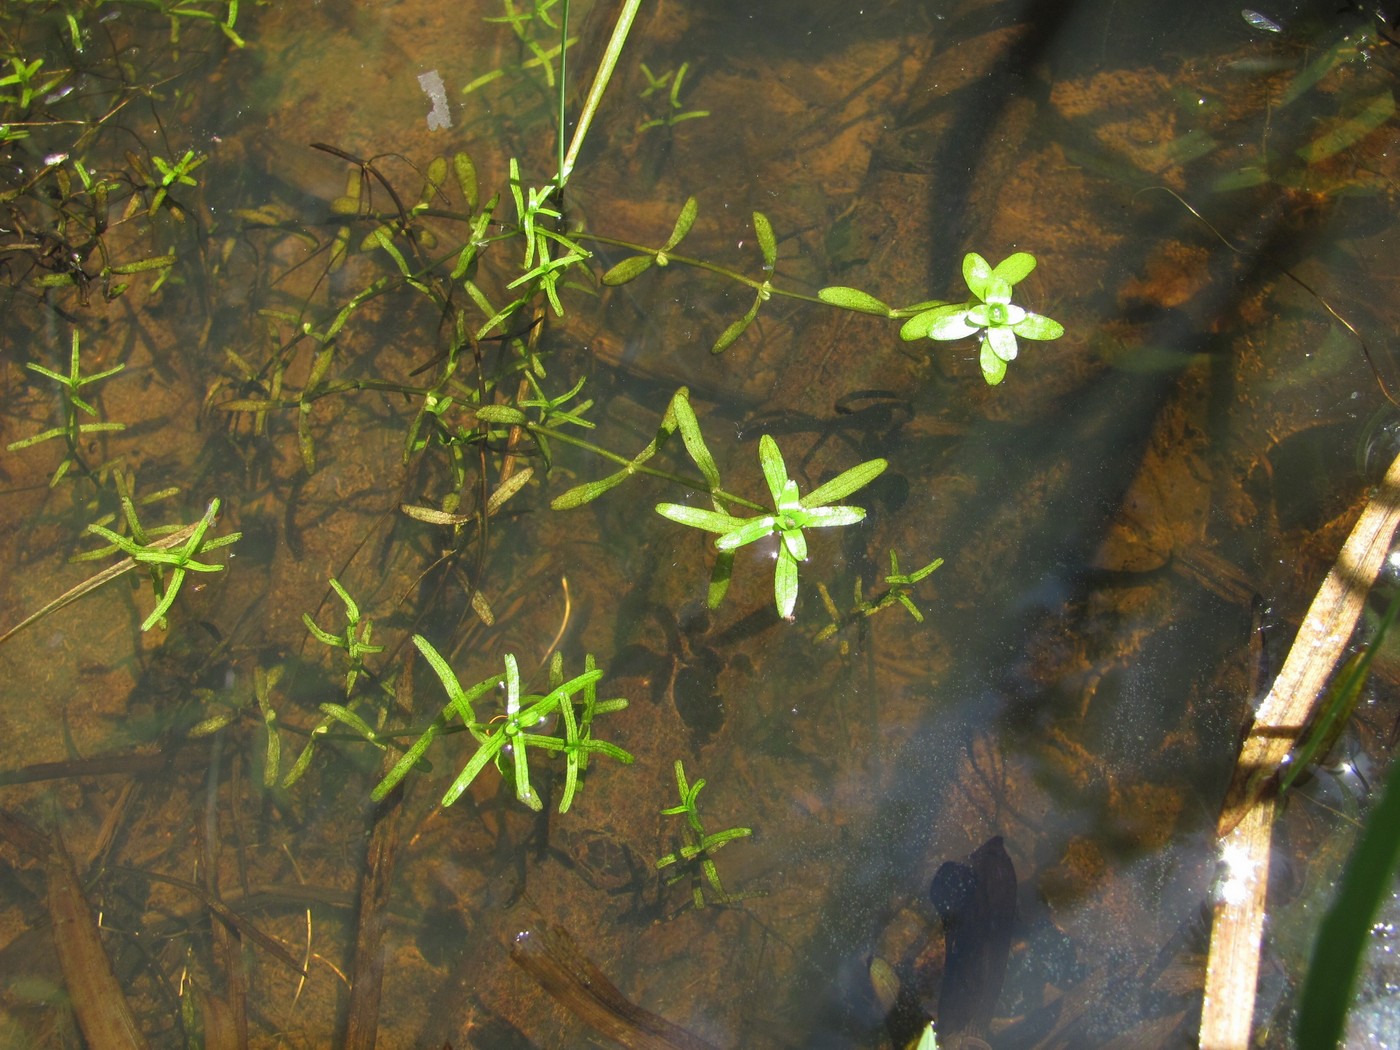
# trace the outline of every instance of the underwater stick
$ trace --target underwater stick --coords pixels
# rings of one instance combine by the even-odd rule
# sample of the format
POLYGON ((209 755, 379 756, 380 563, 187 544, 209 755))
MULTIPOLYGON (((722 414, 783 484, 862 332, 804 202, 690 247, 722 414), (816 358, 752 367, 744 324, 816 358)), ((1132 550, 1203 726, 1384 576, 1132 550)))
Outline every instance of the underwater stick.
POLYGON ((1224 879, 1216 899, 1201 1025, 1200 1046, 1205 1050, 1242 1050, 1249 1045, 1265 907, 1277 773, 1309 724, 1331 674, 1342 659, 1370 591, 1389 552, 1400 523, 1400 460, 1397 456, 1362 513, 1309 608, 1281 670, 1245 738, 1217 828, 1224 879))

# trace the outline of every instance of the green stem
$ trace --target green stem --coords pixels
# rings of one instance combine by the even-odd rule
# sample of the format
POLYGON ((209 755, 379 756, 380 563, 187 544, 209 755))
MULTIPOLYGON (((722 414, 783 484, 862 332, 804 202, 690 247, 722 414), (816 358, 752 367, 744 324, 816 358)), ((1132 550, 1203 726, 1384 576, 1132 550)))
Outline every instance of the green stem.
MULTIPOLYGON (((523 427, 532 434, 540 434, 552 440, 556 440, 590 452, 624 467, 631 467, 635 472, 680 484, 692 489, 704 492, 711 491, 707 483, 701 479, 668 472, 637 463, 630 459, 569 433, 538 424, 526 423, 523 427)), ((722 489, 716 489, 713 494, 724 501, 763 513, 769 513, 772 509, 722 489)))
MULTIPOLYGON (((757 291, 766 285, 771 294, 803 302, 826 306, 832 305, 814 296, 787 290, 773 285, 768 281, 756 279, 726 267, 700 259, 666 252, 667 263, 677 263, 710 272, 733 280, 757 291)), ((578 232, 572 235, 577 240, 594 242, 627 249, 643 254, 654 254, 659 250, 628 241, 590 232, 578 232)))
POLYGON ((640 0, 625 0, 581 113, 566 155, 555 180, 560 189, 567 183, 588 130, 617 63, 640 4, 640 0))

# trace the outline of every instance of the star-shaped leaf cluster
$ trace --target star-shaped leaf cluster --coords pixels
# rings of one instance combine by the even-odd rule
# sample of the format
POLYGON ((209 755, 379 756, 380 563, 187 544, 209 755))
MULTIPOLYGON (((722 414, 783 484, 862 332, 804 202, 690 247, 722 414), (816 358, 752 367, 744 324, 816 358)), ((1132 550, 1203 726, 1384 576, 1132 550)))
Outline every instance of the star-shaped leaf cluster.
POLYGON ((978 253, 969 253, 964 257, 963 274, 973 297, 964 303, 939 305, 915 314, 901 327, 901 337, 907 341, 925 337, 937 340, 953 340, 975 335, 981 336, 980 366, 988 385, 998 385, 1005 376, 1008 365, 1018 354, 1017 336, 1034 340, 1055 340, 1064 334, 1064 326, 1050 318, 1026 310, 1011 302, 1012 288, 1034 270, 1037 262, 1031 253, 1017 252, 993 267, 978 253))
POLYGON ((774 590, 777 610, 784 619, 792 619, 798 593, 798 563, 807 559, 807 544, 804 529, 856 524, 866 516, 864 508, 828 505, 868 485, 888 467, 885 459, 870 460, 846 471, 802 497, 795 480, 789 477, 780 449, 770 435, 762 435, 759 448, 760 462, 772 499, 773 511, 744 519, 721 511, 668 503, 658 504, 657 512, 678 523, 716 533, 715 547, 724 554, 772 535, 780 537, 775 563, 774 590))

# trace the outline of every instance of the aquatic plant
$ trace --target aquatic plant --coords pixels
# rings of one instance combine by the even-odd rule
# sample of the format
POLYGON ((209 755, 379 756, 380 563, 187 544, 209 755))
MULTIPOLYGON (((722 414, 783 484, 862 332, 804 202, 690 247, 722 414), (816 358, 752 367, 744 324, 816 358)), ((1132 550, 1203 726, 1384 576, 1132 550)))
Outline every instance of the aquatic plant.
POLYGON ((358 605, 337 579, 331 578, 328 583, 344 605, 346 613, 346 627, 340 635, 334 635, 318 626, 309 614, 303 614, 302 619, 308 631, 322 644, 345 651, 348 666, 345 683, 345 693, 347 697, 353 693, 356 680, 367 673, 364 663, 365 656, 382 653, 385 647, 371 644, 373 623, 367 620, 362 623, 358 605))
MULTIPOLYGON (((913 572, 901 573, 896 550, 890 549, 890 572, 884 578, 887 589, 868 600, 864 595, 863 581, 859 577, 855 580, 853 601, 849 611, 843 614, 838 608, 824 584, 818 584, 819 592, 831 622, 814 637, 814 642, 826 641, 850 624, 896 605, 902 606, 917 623, 923 623, 924 615, 912 598, 913 588, 944 564, 940 557, 913 572)), ((843 655, 846 650, 843 643, 843 655)))
MULTIPOLYGON (((504 656, 505 672, 464 688, 446 660, 424 636, 413 635, 414 644, 433 669, 450 700, 371 793, 374 800, 381 800, 419 763, 430 745, 441 735, 462 731, 449 728, 454 717, 479 745, 442 797, 441 805, 452 806, 489 763, 514 782, 517 799, 534 810, 542 810, 542 800, 530 781, 528 747, 565 755, 565 779, 558 812, 568 812, 592 754, 602 754, 629 765, 634 759, 628 751, 592 736, 592 722, 597 714, 626 709, 627 699, 597 700, 596 685, 602 676, 590 654, 586 659, 584 673, 564 681, 561 656, 557 652, 550 668, 550 690, 544 694, 522 694, 517 660, 511 653, 504 656), (506 692, 503 714, 483 720, 478 718, 474 705, 503 684, 506 692), (562 728, 562 736, 532 731, 557 718, 562 728)), ((391 734, 365 733, 370 742, 382 747, 391 734)))
POLYGON ((147 531, 137 519, 133 502, 128 498, 122 500, 131 536, 121 535, 99 524, 88 525, 88 531, 109 541, 112 546, 88 553, 88 557, 99 557, 120 550, 138 565, 148 568, 157 604, 140 626, 144 633, 159 622, 163 630, 168 626, 166 615, 173 604, 188 572, 211 573, 222 571, 225 566, 195 561, 197 557, 237 542, 242 534, 237 532, 206 540, 206 534, 218 517, 220 499, 213 498, 202 518, 190 527, 167 526, 147 531))
POLYGON ((972 297, 964 303, 939 305, 916 313, 905 322, 900 331, 901 339, 911 341, 925 337, 941 341, 978 335, 981 341, 980 366, 987 384, 998 385, 1005 376, 1008 363, 1016 358, 1018 351, 1017 337, 1035 340, 1055 340, 1064 334, 1063 326, 1049 318, 1026 310, 1011 302, 1012 288, 1034 270, 1037 261, 1030 253, 1020 252, 1009 256, 994 268, 978 253, 969 253, 964 257, 963 274, 972 297))
POLYGON ((80 395, 83 388, 119 373, 124 369, 125 364, 118 364, 95 374, 84 376, 81 372, 79 331, 72 331, 69 369, 66 374, 61 374, 34 362, 26 362, 26 368, 59 384, 63 421, 60 425, 10 443, 7 451, 17 451, 57 438, 64 439, 67 451, 50 480, 50 487, 55 486, 75 464, 85 473, 91 474, 91 469, 84 460, 80 446, 83 435, 124 430, 125 424, 110 422, 81 422, 80 412, 96 417, 97 409, 80 395))
POLYGON ((685 840, 676 850, 658 859, 655 864, 658 870, 677 865, 681 865, 681 871, 667 879, 667 886, 687 878, 692 878, 692 899, 697 910, 706 907, 704 883, 715 893, 717 903, 728 904, 743 898, 728 894, 724 889, 713 858, 719 849, 736 839, 751 836, 752 828, 736 827, 713 833, 707 833, 698 813, 697 798, 707 781, 702 778, 690 784, 685 775, 682 760, 677 759, 673 768, 680 800, 678 804, 661 810, 662 815, 685 816, 682 834, 685 840))
POLYGON ((887 462, 882 459, 871 460, 849 469, 802 497, 795 481, 789 477, 781 452, 773 438, 765 433, 759 440, 759 459, 772 498, 773 512, 742 519, 724 512, 670 503, 657 504, 656 511, 671 521, 719 534, 713 545, 723 554, 776 534, 780 539, 775 562, 774 591, 778 615, 791 620, 798 595, 798 563, 807 560, 807 547, 804 529, 850 525, 865 519, 864 508, 827 505, 864 487, 886 470, 887 462))

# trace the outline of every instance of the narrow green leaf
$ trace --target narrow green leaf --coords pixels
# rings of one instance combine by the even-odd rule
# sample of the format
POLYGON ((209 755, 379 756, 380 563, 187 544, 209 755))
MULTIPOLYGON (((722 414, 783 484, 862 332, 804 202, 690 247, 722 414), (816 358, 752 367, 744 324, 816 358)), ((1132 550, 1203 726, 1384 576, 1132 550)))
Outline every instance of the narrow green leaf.
POLYGON ((721 551, 716 558, 711 574, 707 595, 707 606, 711 609, 718 608, 727 593, 732 577, 732 573, 735 556, 734 551, 721 551))
POLYGON ((164 255, 140 260, 136 262, 116 265, 110 267, 109 273, 121 275, 126 275, 154 270, 167 268, 173 265, 176 259, 175 255, 164 255))
POLYGON ((677 219, 672 232, 664 246, 663 251, 668 252, 677 247, 692 228, 698 213, 698 204, 695 196, 690 196, 686 201, 677 219))
POLYGON ((842 286, 828 286, 819 290, 816 296, 824 302, 840 308, 880 316, 891 316, 893 312, 889 306, 873 296, 858 289, 842 286))
POLYGON ((727 349, 749 326, 754 320, 760 308, 768 296, 766 283, 764 288, 759 290, 752 305, 743 317, 729 326, 721 335, 711 349, 712 354, 718 354, 727 349))
POLYGON ((744 525, 744 520, 730 515, 707 509, 668 503, 664 503, 656 505, 656 511, 664 517, 677 523, 704 530, 723 534, 730 533, 744 525))
POLYGON ((792 620, 798 593, 798 573, 797 562, 785 546, 780 546, 775 564, 774 582, 776 606, 780 616, 786 620, 792 620))
POLYGON ((772 498, 774 508, 779 509, 786 492, 789 478, 781 452, 773 438, 766 433, 760 436, 759 451, 761 467, 772 498))
POLYGON ((602 277, 602 284, 610 286, 617 286, 630 282, 655 265, 656 259, 652 254, 630 256, 622 260, 609 269, 602 277))
POLYGON ((476 414, 477 418, 485 422, 511 426, 522 425, 528 422, 526 415, 515 407, 506 405, 484 405, 477 409, 476 414))
POLYGON ((720 478, 717 465, 702 436, 697 418, 687 397, 682 397, 679 393, 672 398, 671 406, 684 444, 688 452, 709 485, 712 491, 720 487, 720 478))
POLYGON ((451 806, 471 784, 487 763, 496 757, 505 742, 505 733, 497 732, 484 741, 444 794, 440 804, 445 808, 451 806))
POLYGON ((1371 928, 1382 899, 1391 893, 1400 850, 1400 765, 1391 766, 1381 798, 1366 820, 1365 829, 1344 874, 1338 894, 1321 923, 1301 994, 1296 1046, 1301 1050, 1334 1050, 1342 1036, 1356 978, 1370 938, 1371 928))
POLYGON ((887 469, 888 463, 881 457, 858 465, 843 472, 834 478, 805 495, 801 501, 804 508, 811 509, 821 507, 853 493, 871 483, 887 469))
POLYGON ((719 551, 731 551, 737 548, 762 539, 772 534, 777 524, 777 519, 772 515, 765 515, 742 522, 738 527, 718 537, 714 544, 719 551))
POLYGON ((552 509, 559 510, 573 509, 585 505, 625 481, 634 473, 626 468, 602 479, 582 484, 569 489, 552 500, 550 505, 552 509))
POLYGON ((803 526, 816 528, 851 525, 864 520, 866 513, 863 508, 844 506, 836 507, 818 507, 806 512, 803 526))
POLYGON ((756 211, 753 214, 753 224, 763 256, 765 269, 770 271, 775 268, 777 257, 777 243, 773 230, 769 221, 763 213, 756 211))
POLYGON ((740 319, 732 323, 724 330, 711 348, 712 354, 719 354, 726 350, 740 337, 753 321, 755 315, 751 312, 740 319))
POLYGON ((1387 90, 1373 98, 1359 111, 1348 119, 1335 121, 1328 131, 1297 151, 1306 164, 1315 164, 1327 159, 1355 144, 1389 121, 1394 116, 1396 108, 1392 93, 1387 90))
POLYGON ((479 204, 477 175, 474 165, 468 154, 464 152, 459 152, 453 155, 453 166, 458 185, 464 199, 470 210, 475 211, 479 204))

